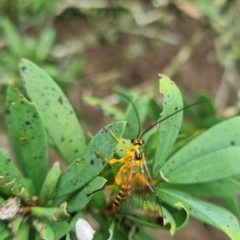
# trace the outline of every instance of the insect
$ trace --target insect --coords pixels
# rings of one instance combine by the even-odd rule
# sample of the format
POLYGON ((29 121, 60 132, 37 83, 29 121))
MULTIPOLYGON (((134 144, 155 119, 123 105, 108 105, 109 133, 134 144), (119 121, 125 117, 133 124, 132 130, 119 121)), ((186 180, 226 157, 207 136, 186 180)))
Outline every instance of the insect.
POLYGON ((122 164, 117 173, 115 177, 115 184, 107 185, 103 188, 108 189, 116 187, 120 187, 119 191, 113 201, 112 208, 114 213, 120 212, 124 204, 126 205, 127 200, 134 195, 141 195, 142 199, 142 207, 144 208, 144 212, 151 218, 157 221, 158 224, 164 226, 164 219, 160 200, 158 196, 155 188, 154 183, 147 165, 144 153, 142 149, 142 145, 144 144, 143 135, 155 126, 176 114, 192 106, 200 103, 200 102, 192 104, 176 111, 173 113, 158 121, 145 130, 141 135, 140 132, 140 122, 137 110, 131 100, 127 98, 132 104, 138 120, 138 125, 139 127, 137 137, 131 140, 131 146, 126 145, 124 142, 117 138, 111 130, 110 132, 113 137, 122 147, 125 151, 125 155, 117 160, 117 158, 109 159, 107 158, 98 151, 96 151, 96 154, 104 159, 108 164, 113 165, 118 163, 122 164), (149 201, 149 195, 153 195, 155 200, 153 204, 149 201))
POLYGON ((112 208, 115 213, 120 211, 122 204, 128 199, 130 195, 136 193, 141 194, 144 192, 141 190, 150 190, 155 196, 156 202, 159 207, 158 222, 160 222, 160 225, 164 225, 163 218, 160 201, 155 189, 154 184, 147 166, 146 160, 143 151, 141 147, 144 143, 141 137, 135 138, 131 140, 132 145, 128 146, 116 137, 112 131, 110 131, 111 134, 116 140, 126 151, 125 155, 119 159, 109 159, 103 156, 100 152, 96 151, 96 154, 100 156, 110 165, 118 163, 122 163, 122 165, 118 171, 115 177, 115 184, 105 186, 105 188, 112 188, 117 186, 121 186, 113 202, 112 208))

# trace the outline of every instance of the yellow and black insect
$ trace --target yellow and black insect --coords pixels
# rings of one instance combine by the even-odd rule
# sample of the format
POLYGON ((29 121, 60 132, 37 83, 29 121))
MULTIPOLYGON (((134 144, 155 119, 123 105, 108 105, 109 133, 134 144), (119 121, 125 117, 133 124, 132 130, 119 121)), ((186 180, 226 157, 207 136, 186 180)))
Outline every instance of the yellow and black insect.
POLYGON ((107 185, 103 188, 107 189, 116 187, 120 188, 116 196, 113 201, 112 207, 113 213, 121 212, 121 209, 124 208, 125 213, 128 213, 128 208, 126 211, 127 200, 134 196, 142 199, 138 201, 140 201, 142 206, 140 206, 145 214, 156 222, 160 225, 164 226, 164 218, 161 206, 160 198, 158 196, 154 185, 155 185, 148 168, 144 153, 142 149, 142 145, 144 144, 143 135, 155 126, 176 114, 190 107, 200 103, 196 103, 177 110, 173 113, 158 121, 145 130, 141 135, 140 132, 140 122, 137 110, 131 100, 127 98, 132 105, 136 114, 138 120, 138 124, 139 128, 137 137, 131 140, 131 146, 126 145, 125 143, 116 137, 114 133, 110 131, 111 134, 115 139, 121 146, 125 151, 125 155, 117 160, 117 158, 109 159, 104 156, 98 151, 96 151, 96 154, 102 157, 108 164, 112 165, 117 163, 122 164, 117 173, 115 177, 115 184, 107 185), (154 203, 150 203, 153 199, 154 203), (151 194, 154 197, 150 197, 151 194))

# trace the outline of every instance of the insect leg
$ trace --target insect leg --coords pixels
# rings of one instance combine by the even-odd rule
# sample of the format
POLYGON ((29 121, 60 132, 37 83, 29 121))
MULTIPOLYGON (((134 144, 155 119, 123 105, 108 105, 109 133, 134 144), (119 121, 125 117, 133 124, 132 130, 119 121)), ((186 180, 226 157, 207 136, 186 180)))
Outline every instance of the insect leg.
POLYGON ((125 150, 129 150, 129 147, 125 144, 119 139, 116 137, 114 133, 110 130, 111 135, 115 138, 115 139, 125 150))
POLYGON ((118 159, 109 159, 100 153, 101 152, 95 151, 96 155, 98 155, 104 159, 107 163, 111 165, 117 163, 124 163, 125 161, 125 159, 124 158, 118 159))

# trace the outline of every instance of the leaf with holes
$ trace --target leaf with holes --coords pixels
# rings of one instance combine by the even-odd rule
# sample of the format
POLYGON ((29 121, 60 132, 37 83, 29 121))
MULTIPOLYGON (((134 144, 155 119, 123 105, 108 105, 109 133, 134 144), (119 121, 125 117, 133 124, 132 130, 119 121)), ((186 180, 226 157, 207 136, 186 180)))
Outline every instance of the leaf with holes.
POLYGON ((119 138, 121 138, 122 133, 125 126, 125 122, 115 122, 108 125, 99 131, 96 135, 90 142, 87 147, 85 151, 82 159, 75 160, 72 164, 71 163, 65 171, 64 171, 59 180, 57 188, 57 195, 58 197, 72 192, 84 186, 91 180, 98 175, 101 171, 106 165, 106 162, 99 156, 95 154, 97 149, 100 153, 109 158, 113 155, 113 151, 118 143, 111 134, 110 130, 119 138))
POLYGON ((19 171, 15 165, 9 158, 6 154, 1 148, 0 151, 0 177, 3 177, 3 181, 4 183, 8 183, 16 179, 19 181, 21 181, 22 177, 19 171))
POLYGON ((52 79, 49 75, 37 66, 31 62, 25 59, 20 59, 20 69, 24 84, 27 92, 32 101, 37 105, 38 109, 41 114, 49 134, 58 150, 63 157, 66 162, 70 163, 74 160, 82 156, 85 149, 85 141, 83 133, 73 109, 68 100, 62 91, 56 83, 52 79))
MULTIPOLYGON (((182 121, 182 117, 183 113, 180 111, 180 112, 160 123, 159 138, 154 157, 154 162, 152 168, 153 175, 156 176, 167 157, 177 137, 182 121)), ((160 93, 164 94, 163 111, 161 117, 162 119, 166 117, 183 108, 182 96, 179 90, 173 81, 169 78, 163 75, 162 75, 159 81, 160 89, 160 93)))
POLYGON ((38 111, 35 104, 29 102, 19 91, 15 86, 9 85, 7 90, 6 105, 6 118, 8 130, 12 146, 18 163, 21 169, 25 176, 31 179, 34 184, 35 188, 38 193, 42 185, 46 175, 48 162, 47 141, 45 129, 38 111))

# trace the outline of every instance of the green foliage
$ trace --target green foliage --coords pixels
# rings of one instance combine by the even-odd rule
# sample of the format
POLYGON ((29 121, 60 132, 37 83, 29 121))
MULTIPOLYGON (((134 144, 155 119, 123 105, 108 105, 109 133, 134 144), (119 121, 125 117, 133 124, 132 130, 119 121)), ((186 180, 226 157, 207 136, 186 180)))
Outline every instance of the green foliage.
POLYGON ((67 87, 69 83, 77 79, 77 77, 84 64, 83 58, 75 55, 69 58, 65 57, 64 61, 62 61, 62 54, 65 54, 64 46, 56 43, 56 29, 54 25, 54 21, 55 13, 58 1, 54 0, 47 1, 15 0, 6 1, 4 0, 0 4, 0 18, 1 42, 0 65, 0 88, 8 83, 13 81, 17 85, 19 85, 18 67, 16 63, 16 59, 21 58, 26 58, 31 59, 40 66, 47 70, 50 75, 54 77, 57 81, 61 82, 61 87, 67 87))
MULTIPOLYGON (((110 130, 119 138, 123 137, 127 140, 138 136, 138 121, 133 105, 134 103, 140 119, 141 129, 147 119, 158 121, 160 112, 162 121, 159 125, 150 129, 146 134, 141 130, 145 143, 144 151, 147 162, 156 182, 156 190, 161 200, 165 223, 161 228, 168 230, 172 235, 178 230, 186 226, 190 216, 194 217, 225 232, 231 239, 235 240, 239 239, 240 230, 238 221, 239 213, 239 205, 235 198, 239 195, 240 153, 239 139, 240 135, 239 116, 220 122, 199 135, 179 150, 172 151, 173 145, 178 136, 182 120, 182 111, 168 118, 171 114, 183 108, 182 97, 176 85, 167 76, 161 76, 159 83, 164 99, 162 108, 156 100, 134 94, 121 90, 118 96, 123 101, 123 94, 132 100, 125 114, 100 100, 85 96, 85 101, 99 108, 108 115, 112 112, 117 120, 128 119, 128 125, 125 129, 126 122, 120 121, 114 122, 101 129, 86 146, 83 132, 72 108, 64 94, 48 74, 30 61, 22 59, 19 64, 25 89, 31 101, 27 100, 13 84, 9 84, 6 93, 6 120, 10 139, 15 155, 15 159, 20 171, 4 152, 0 150, 0 219, 0 232, 2 239, 11 239, 15 237, 22 239, 70 239, 71 231, 75 231, 75 224, 80 215, 84 217, 87 210, 102 228, 93 239, 105 239, 109 237, 109 231, 114 235, 114 239, 133 239, 136 224, 155 228, 160 226, 153 223, 141 213, 134 213, 129 215, 126 208, 126 221, 118 228, 118 220, 115 215, 109 213, 104 195, 100 192, 93 194, 96 190, 101 189, 108 179, 110 184, 115 175, 114 171, 105 162, 100 156, 96 155, 97 150, 110 159, 115 151, 115 158, 121 153, 121 147, 111 134, 110 130), (62 172, 57 161, 48 169, 49 161, 47 153, 49 141, 68 165, 62 172), (203 200, 198 200, 195 196, 206 197, 218 197, 233 213, 223 208, 203 200), (154 108, 159 113, 150 113, 154 108), (96 209, 104 213, 99 215, 96 209), (11 211, 5 211, 10 207, 11 211)), ((153 199, 149 198, 144 201, 141 206, 144 212, 150 202, 153 211, 159 211, 158 206, 154 204, 153 199)), ((205 114, 209 114, 213 109, 209 103, 200 107, 205 114)), ((150 238, 141 226, 138 239, 150 238)), ((187 133, 184 140, 186 142, 193 137, 187 133)), ((190 112, 193 120, 198 118, 196 113, 190 112)), ((140 197, 136 194, 132 199, 132 203, 140 197)))

